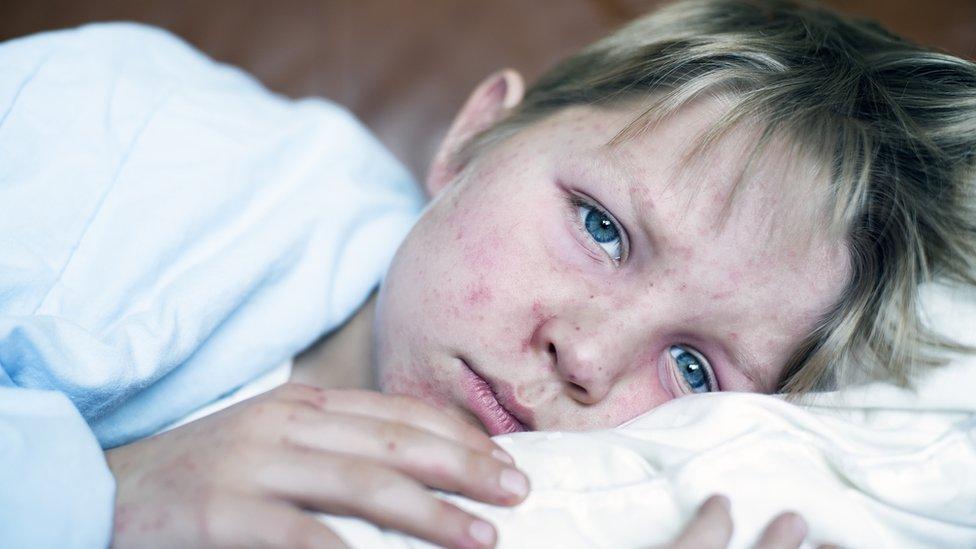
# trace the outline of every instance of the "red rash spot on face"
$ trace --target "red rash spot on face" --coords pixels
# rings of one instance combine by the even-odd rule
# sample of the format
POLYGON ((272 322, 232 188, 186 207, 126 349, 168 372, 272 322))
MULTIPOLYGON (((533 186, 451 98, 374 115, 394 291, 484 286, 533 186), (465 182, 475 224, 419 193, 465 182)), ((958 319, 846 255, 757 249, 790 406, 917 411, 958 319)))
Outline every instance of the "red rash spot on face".
POLYGON ((537 301, 532 304, 532 314, 535 319, 540 322, 545 318, 543 308, 540 302, 537 301))
POLYGON ((482 285, 478 285, 470 289, 466 297, 466 303, 469 305, 478 305, 488 303, 492 300, 492 295, 491 290, 488 286, 482 285))
POLYGON ((396 450, 397 446, 395 442, 391 441, 390 441, 386 443, 386 448, 389 452, 393 452, 396 450))
POLYGON ((464 248, 464 261, 474 269, 481 272, 492 270, 494 263, 494 255, 500 250, 504 249, 504 241, 499 235, 491 234, 479 239, 469 239, 463 244, 464 248))

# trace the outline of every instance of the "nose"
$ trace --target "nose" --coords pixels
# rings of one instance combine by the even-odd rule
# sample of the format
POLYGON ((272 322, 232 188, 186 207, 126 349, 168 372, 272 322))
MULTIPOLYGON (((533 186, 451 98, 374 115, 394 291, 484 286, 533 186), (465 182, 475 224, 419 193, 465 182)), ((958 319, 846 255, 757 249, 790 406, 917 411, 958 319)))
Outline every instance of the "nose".
POLYGON ((554 369, 563 382, 568 395, 582 404, 594 404, 603 401, 625 369, 625 361, 621 359, 622 353, 619 342, 615 345, 611 326, 604 322, 579 322, 572 319, 553 316, 539 323, 533 336, 533 345, 546 352, 554 369))

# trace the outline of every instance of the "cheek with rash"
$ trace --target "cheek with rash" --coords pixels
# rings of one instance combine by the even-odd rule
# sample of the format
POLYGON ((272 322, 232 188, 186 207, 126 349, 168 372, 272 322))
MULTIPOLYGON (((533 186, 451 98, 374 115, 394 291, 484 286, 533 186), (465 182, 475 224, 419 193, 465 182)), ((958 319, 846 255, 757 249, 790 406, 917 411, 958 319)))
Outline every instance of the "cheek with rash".
MULTIPOLYGON (((458 241, 462 243, 462 259, 466 268, 479 272, 490 271, 496 267, 499 251, 504 247, 504 241, 501 236, 492 231, 477 238, 469 239, 463 237, 458 241)), ((460 230, 470 233, 475 232, 470 228, 460 230)))
POLYGON ((465 299, 465 303, 470 307, 474 307, 489 304, 492 300, 492 292, 490 287, 484 283, 484 278, 482 277, 478 282, 470 285, 469 286, 465 299))
POLYGON ((612 408, 607 411, 615 425, 629 420, 669 401, 672 397, 671 393, 663 386, 659 371, 665 365, 661 364, 662 357, 659 351, 652 349, 640 351, 633 359, 639 366, 635 371, 634 375, 625 382, 617 385, 612 403, 612 408))
POLYGON ((607 413, 612 424, 617 425, 640 415, 666 402, 668 398, 660 395, 650 389, 647 384, 631 384, 620 388, 611 408, 607 413))

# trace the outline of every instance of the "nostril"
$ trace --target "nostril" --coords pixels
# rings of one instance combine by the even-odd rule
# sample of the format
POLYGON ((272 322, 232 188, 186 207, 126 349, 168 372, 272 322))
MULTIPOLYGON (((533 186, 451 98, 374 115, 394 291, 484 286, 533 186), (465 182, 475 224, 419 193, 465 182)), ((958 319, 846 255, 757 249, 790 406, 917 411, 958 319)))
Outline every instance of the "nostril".
POLYGON ((571 389, 578 392, 584 394, 582 395, 587 395, 588 391, 582 386, 576 383, 572 382, 568 382, 569 385, 571 389))
MULTIPOLYGON (((568 387, 571 392, 576 393, 584 397, 588 396, 589 392, 585 387, 573 381, 576 377, 574 373, 569 373, 565 378, 568 387)), ((548 352, 552 357, 554 365, 558 364, 557 350, 554 344, 550 343, 547 348, 548 352)))

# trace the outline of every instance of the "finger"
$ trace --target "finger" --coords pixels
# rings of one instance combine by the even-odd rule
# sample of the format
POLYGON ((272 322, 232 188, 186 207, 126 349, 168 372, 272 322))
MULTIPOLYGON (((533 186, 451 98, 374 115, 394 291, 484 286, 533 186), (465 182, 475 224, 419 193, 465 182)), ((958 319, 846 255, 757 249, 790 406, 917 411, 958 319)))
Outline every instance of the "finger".
POLYGON ((328 513, 360 517, 382 528, 395 529, 439 545, 454 547, 490 547, 494 545, 496 534, 492 525, 436 497, 417 481, 393 469, 363 460, 335 454, 292 449, 285 459, 272 462, 262 473, 262 481, 274 496, 292 501, 306 507, 328 513))
POLYGON ((731 538, 733 527, 730 511, 730 502, 725 496, 715 495, 707 499, 699 508, 696 514, 689 522, 672 544, 672 549, 724 549, 728 544, 731 538))
POLYGON ((404 473, 431 487, 462 494, 476 500, 503 505, 512 505, 522 501, 529 491, 528 478, 520 471, 488 454, 476 451, 435 434, 403 424, 362 416, 333 413, 326 414, 313 410, 305 409, 295 415, 298 420, 296 427, 287 431, 285 437, 293 444, 312 449, 339 453, 379 462, 404 473))
POLYGON ((805 538, 808 532, 808 528, 805 521, 798 514, 791 512, 786 512, 773 519, 765 529, 756 545, 756 549, 797 549, 805 538))
POLYGON ((416 398, 403 395, 394 395, 382 394, 370 391, 348 390, 326 391, 308 387, 312 391, 300 390, 295 391, 297 399, 324 411, 361 415, 394 422, 407 423, 413 426, 461 443, 473 449, 489 452, 497 450, 508 456, 490 437, 479 429, 444 412, 416 398))
POLYGON ((309 513, 281 501, 269 501, 241 495, 221 495, 221 501, 212 501, 203 518, 204 537, 207 545, 227 547, 248 547, 336 549, 348 547, 340 537, 309 513))

